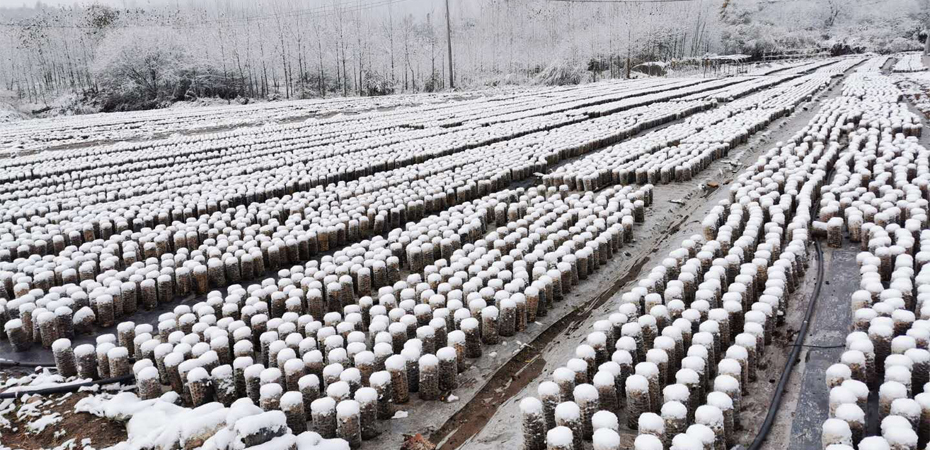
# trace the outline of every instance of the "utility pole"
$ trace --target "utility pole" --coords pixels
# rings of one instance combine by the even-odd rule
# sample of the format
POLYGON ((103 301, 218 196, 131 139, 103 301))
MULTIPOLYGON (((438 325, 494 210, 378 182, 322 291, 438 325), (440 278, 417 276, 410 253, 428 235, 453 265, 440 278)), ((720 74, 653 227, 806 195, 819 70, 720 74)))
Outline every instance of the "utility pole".
POLYGON ((446 11, 447 39, 447 52, 448 56, 449 76, 449 88, 454 90, 453 59, 452 53, 451 30, 451 22, 450 15, 449 0, 445 0, 446 11))
POLYGON ((632 38, 633 16, 632 5, 627 5, 628 21, 628 32, 627 51, 627 55, 625 69, 625 78, 630 80, 631 76, 631 64, 632 60, 631 58, 632 38))

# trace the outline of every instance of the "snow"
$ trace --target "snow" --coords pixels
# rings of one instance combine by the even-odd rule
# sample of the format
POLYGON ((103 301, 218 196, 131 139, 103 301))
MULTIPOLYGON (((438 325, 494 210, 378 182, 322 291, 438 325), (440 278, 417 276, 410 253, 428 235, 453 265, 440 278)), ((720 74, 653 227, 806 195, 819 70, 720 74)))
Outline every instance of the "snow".
POLYGON ((868 386, 863 382, 856 380, 847 380, 842 383, 840 387, 847 389, 855 394, 857 398, 867 398, 869 391, 868 386))
MULTIPOLYGON (((722 360, 718 364, 718 371, 721 372, 731 373, 738 374, 742 372, 742 367, 737 359, 727 358, 722 360)), ((741 349, 743 347, 735 347, 741 349)))
POLYGON ((95 347, 91 344, 82 344, 75 347, 73 351, 76 358, 80 358, 95 353, 95 347))
POLYGON ((521 410, 524 414, 541 414, 543 410, 543 404, 537 399, 532 397, 528 397, 521 400, 519 406, 521 410))
POLYGON ((847 404, 843 404, 836 408, 835 417, 850 423, 859 423, 864 425, 866 418, 865 413, 859 406, 854 403, 849 403, 847 404))
MULTIPOLYGON (((165 356, 164 361, 165 366, 177 366, 184 361, 184 355, 180 353, 176 352, 172 352, 165 356)), ((245 371, 248 372, 248 370, 245 371)))
POLYGON ((580 384, 574 387, 573 394, 574 398, 576 402, 590 402, 598 400, 598 391, 593 385, 589 384, 580 384))
POLYGON ((364 387, 357 390, 354 397, 357 402, 362 403, 369 403, 377 401, 378 395, 377 391, 375 389, 368 387, 364 387))
POLYGON ((323 362, 324 359, 322 353, 318 351, 311 351, 305 354, 304 354, 302 358, 305 363, 314 363, 323 362))
POLYGON ((346 398, 349 396, 351 389, 350 385, 347 382, 341 381, 330 384, 326 389, 326 394, 330 397, 335 399, 346 398))
POLYGON ((558 426, 548 431, 546 437, 547 442, 550 446, 567 447, 571 445, 573 440, 572 432, 569 428, 562 426, 558 426))
POLYGON ((375 360, 375 354, 369 351, 363 351, 355 354, 354 361, 356 366, 361 365, 373 364, 375 360))
POLYGON ((398 372, 400 371, 404 371, 408 360, 401 355, 394 355, 389 357, 385 361, 385 368, 390 371, 398 372))
POLYGON ((55 412, 50 414, 46 414, 34 421, 27 423, 26 428, 28 432, 36 434, 40 433, 45 430, 49 426, 60 422, 63 418, 60 413, 55 412))
POLYGON ((362 379, 361 373, 358 368, 351 367, 344 370, 340 375, 340 380, 349 383, 361 383, 362 379))
POLYGON ((192 409, 179 406, 162 398, 150 400, 140 400, 135 394, 128 392, 121 392, 108 399, 100 395, 83 398, 75 406, 75 411, 86 412, 113 420, 126 421, 128 439, 126 443, 130 446, 149 445, 159 448, 169 448, 180 444, 183 439, 188 438, 192 439, 198 430, 203 433, 197 438, 205 438, 225 423, 227 409, 218 403, 211 403, 192 409))
POLYGON ((456 344, 464 344, 466 340, 465 334, 460 330, 450 331, 447 335, 447 341, 448 345, 453 346, 456 344))
POLYGON ((595 375, 593 379, 594 386, 599 387, 608 386, 612 387, 615 386, 615 378, 614 374, 605 370, 599 370, 595 375))
POLYGON ((457 359, 457 355, 456 350, 452 347, 444 347, 439 349, 436 353, 436 357, 437 357, 441 360, 449 361, 457 359))
MULTIPOLYGON (((864 368, 866 363, 866 358, 863 352, 856 350, 845 351, 841 356, 841 360, 843 364, 847 366, 852 365, 859 365, 864 368)), ((850 375, 851 377, 851 370, 850 375)))
POLYGON ((312 431, 306 431, 299 434, 295 437, 297 438, 296 443, 298 450, 308 450, 318 445, 323 440, 321 436, 317 433, 312 431))
POLYGON ((406 411, 398 410, 399 411, 395 411, 394 416, 393 414, 392 419, 404 419, 408 417, 408 413, 406 411))
POLYGON ((69 385, 82 383, 90 380, 74 379, 67 380, 56 373, 53 374, 48 368, 37 368, 37 372, 21 377, 11 377, 0 387, 6 393, 22 392, 69 385))
POLYGON ((354 400, 345 400, 338 403, 336 407, 337 417, 341 419, 348 418, 360 414, 360 406, 358 402, 354 400))
POLYGON ((902 384, 898 382, 893 381, 889 381, 882 384, 879 388, 879 398, 903 398, 907 397, 907 388, 902 384))
POLYGON ((833 364, 826 370, 825 375, 827 383, 840 382, 839 380, 851 379, 852 375, 852 371, 847 365, 843 364, 833 364))
POLYGON ((714 379, 714 386, 715 390, 726 391, 732 392, 740 389, 739 380, 729 375, 720 375, 714 379))
POLYGON ((374 386, 377 385, 382 385, 389 384, 391 379, 390 373, 386 371, 374 372, 369 379, 370 384, 374 386))
MULTIPOLYGON (((889 415, 881 420, 881 431, 884 436, 888 431, 893 429, 900 428, 910 429, 911 426, 909 421, 904 417, 897 415, 889 415)), ((826 431, 826 425, 825 428, 826 431)))
POLYGON ((824 435, 829 435, 844 439, 851 439, 852 435, 848 423, 839 419, 831 418, 824 422, 823 427, 823 431, 824 435))
MULTIPOLYGON (((668 401, 662 405, 661 412, 662 417, 667 417, 677 419, 682 419, 686 417, 688 411, 686 406, 680 402, 676 401, 668 401)), ((707 395, 709 399, 711 395, 718 393, 712 393, 707 395)), ((731 404, 732 407, 732 401, 731 404)))
POLYGON ((187 378, 188 382, 199 382, 211 379, 206 370, 202 367, 197 367, 187 372, 187 378))
POLYGON ((883 436, 892 447, 901 448, 916 448, 918 441, 917 433, 909 427, 897 426, 886 429, 883 428, 883 436))
POLYGON ((555 370, 552 375, 553 379, 557 382, 573 382, 575 378, 575 371, 565 367, 560 367, 555 370))
POLYGON ((658 366, 654 363, 650 362, 640 362, 635 367, 635 372, 637 375, 641 375, 647 378, 659 376, 659 370, 658 366))
POLYGON ((866 450, 890 450, 890 445, 886 439, 880 436, 869 436, 862 439, 859 444, 859 448, 866 450))
MULTIPOLYGON (((137 372, 136 376, 137 380, 148 380, 157 379, 159 376, 158 370, 154 367, 148 366, 137 372)), ((148 361, 147 359, 143 361, 148 361)))
POLYGON ((702 442, 706 444, 713 445, 715 438, 715 434, 712 429, 707 426, 703 424, 693 424, 687 428, 686 433, 687 434, 696 438, 702 442))
MULTIPOLYGON (((655 436, 650 434, 640 434, 635 438, 634 443, 634 449, 639 450, 662 450, 664 447, 662 441, 655 436)), ((617 436, 617 442, 619 445, 619 436, 617 436)))
POLYGON ((53 352, 60 352, 71 348, 71 341, 65 338, 61 338, 54 341, 52 345, 53 352))
POLYGON ((596 352, 594 348, 589 345, 579 345, 575 351, 576 358, 586 359, 590 358, 594 358, 596 356, 596 352))
POLYGON ((437 367, 439 364, 439 359, 435 355, 431 354, 426 354, 419 358, 419 365, 421 369, 428 368, 437 367))
POLYGON ((853 450, 853 447, 848 445, 842 444, 832 444, 828 446, 827 446, 825 450, 853 450))
MULTIPOLYGON (((345 370, 342 366, 342 364, 334 363, 335 364, 330 364, 323 368, 323 379, 326 380, 330 378, 338 378, 341 373, 345 370)), ((280 373, 279 371, 278 376, 274 376, 273 372, 271 373, 265 371, 261 371, 263 376, 268 374, 268 380, 280 380, 280 373)))
POLYGON ((560 418, 564 420, 579 420, 581 417, 581 411, 578 405, 574 402, 563 402, 557 405, 555 409, 555 417, 560 418))
POLYGON ((624 365, 632 365, 633 360, 631 355, 628 351, 622 350, 616 350, 611 357, 613 362, 624 365))
POLYGON ((654 413, 648 412, 641 414, 638 419, 639 433, 648 432, 653 432, 661 434, 664 433, 665 427, 665 423, 662 417, 654 413))
POLYGON ((637 392, 648 392, 649 387, 649 383, 646 377, 638 374, 630 375, 626 380, 626 389, 629 393, 630 391, 637 392))
POLYGON ((247 396, 236 400, 232 403, 226 416, 226 428, 232 430, 237 422, 242 418, 259 414, 260 414, 264 411, 253 403, 247 396))
POLYGON ((891 339, 893 335, 893 329, 892 327, 879 324, 875 324, 869 327, 869 335, 874 335, 880 337, 891 339))
POLYGON ((279 401, 280 407, 283 409, 290 409, 303 404, 303 397, 300 392, 293 391, 289 391, 282 394, 279 401))
POLYGON ((225 427, 226 423, 226 418, 229 410, 225 408, 220 409, 216 409, 207 413, 187 418, 190 419, 181 424, 180 439, 180 445, 185 448, 195 447, 201 445, 207 440, 214 436, 216 432, 225 427))
POLYGON ((701 450, 705 448, 701 440, 686 434, 679 434, 674 436, 672 442, 671 450, 701 450))
POLYGON ((717 426, 722 427, 724 424, 724 416, 722 411, 718 407, 709 405, 702 405, 697 408, 695 412, 695 420, 700 423, 710 426, 717 426))
POLYGON ((578 358, 572 358, 566 363, 566 367, 574 373, 587 373, 588 364, 585 360, 578 358))
POLYGON ((465 332, 477 330, 479 327, 479 322, 474 318, 468 318, 461 321, 460 325, 460 329, 465 332))
POLYGON ((334 411, 336 406, 336 402, 333 398, 329 397, 322 397, 315 400, 311 403, 311 409, 313 412, 322 414, 323 413, 334 411))
POLYGON ((556 383, 549 381, 545 381, 540 383, 537 389, 538 395, 542 397, 549 396, 557 396, 561 393, 559 387, 556 383))

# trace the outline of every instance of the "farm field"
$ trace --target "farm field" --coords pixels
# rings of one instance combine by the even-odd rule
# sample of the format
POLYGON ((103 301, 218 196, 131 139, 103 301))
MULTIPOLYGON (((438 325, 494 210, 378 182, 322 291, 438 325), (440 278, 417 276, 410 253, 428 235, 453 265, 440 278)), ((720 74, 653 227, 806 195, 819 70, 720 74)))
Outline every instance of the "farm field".
POLYGON ((0 447, 14 449, 490 449, 565 450, 756 449, 924 449, 930 439, 930 306, 925 305, 930 238, 930 136, 921 130, 930 116, 928 58, 910 53, 786 61, 729 78, 678 77, 604 81, 568 87, 503 88, 485 91, 305 101, 22 120, 0 129, 0 248, 0 447))

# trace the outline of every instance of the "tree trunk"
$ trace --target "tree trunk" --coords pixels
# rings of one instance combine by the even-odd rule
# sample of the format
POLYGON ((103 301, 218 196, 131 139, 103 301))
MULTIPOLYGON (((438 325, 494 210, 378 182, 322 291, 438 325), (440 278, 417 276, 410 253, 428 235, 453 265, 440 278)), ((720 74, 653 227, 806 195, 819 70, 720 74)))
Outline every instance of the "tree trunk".
POLYGON ((388 32, 390 51, 391 80, 392 86, 396 81, 395 63, 394 52, 393 27, 392 10, 389 2, 388 6, 389 24, 389 34, 388 32))
POLYGON ((930 28, 927 28, 927 36, 925 40, 924 53, 924 55, 930 56, 930 28))
POLYGON ((318 37, 319 66, 319 85, 320 97, 325 98, 326 93, 325 80, 325 76, 323 56, 322 45, 318 37))

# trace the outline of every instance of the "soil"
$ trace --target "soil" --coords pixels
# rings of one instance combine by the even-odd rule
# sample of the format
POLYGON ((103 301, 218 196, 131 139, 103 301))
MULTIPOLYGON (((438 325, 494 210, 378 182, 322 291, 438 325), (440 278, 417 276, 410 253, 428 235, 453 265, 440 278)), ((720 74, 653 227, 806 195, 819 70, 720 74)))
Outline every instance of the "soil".
MULTIPOLYGON (((0 406, 5 412, 11 405, 13 410, 3 415, 10 423, 0 425, 0 447, 18 450, 52 449, 57 447, 65 449, 81 449, 106 448, 126 440, 127 436, 125 429, 122 425, 87 413, 76 413, 74 407, 82 399, 93 394, 86 392, 28 397, 24 400, 4 400, 0 406), (28 424, 43 415, 47 416, 57 414, 62 419, 47 426, 41 431, 37 433, 28 430, 28 424), (33 414, 25 415, 29 410, 33 410, 33 414)), ((29 372, 22 369, 5 370, 0 376, 0 382, 4 382, 9 376, 24 376, 29 372)))

